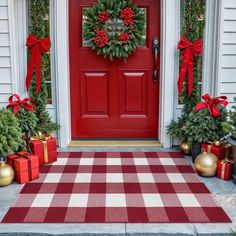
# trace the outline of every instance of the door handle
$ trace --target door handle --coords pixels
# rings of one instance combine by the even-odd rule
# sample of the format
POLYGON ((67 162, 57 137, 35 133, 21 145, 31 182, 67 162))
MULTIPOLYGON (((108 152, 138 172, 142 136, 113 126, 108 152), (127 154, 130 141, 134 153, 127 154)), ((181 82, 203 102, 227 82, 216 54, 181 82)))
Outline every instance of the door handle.
POLYGON ((152 48, 154 56, 154 67, 153 78, 153 82, 156 83, 157 81, 158 72, 157 71, 157 58, 159 50, 159 42, 157 37, 155 36, 152 41, 152 48))

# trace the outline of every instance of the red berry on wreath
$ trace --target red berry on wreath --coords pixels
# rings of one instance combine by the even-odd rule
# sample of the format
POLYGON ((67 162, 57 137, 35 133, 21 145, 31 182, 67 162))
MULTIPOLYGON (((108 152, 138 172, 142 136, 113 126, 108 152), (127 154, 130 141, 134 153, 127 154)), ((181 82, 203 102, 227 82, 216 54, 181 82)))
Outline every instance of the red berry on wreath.
POLYGON ((129 41, 131 37, 129 37, 131 36, 127 33, 123 34, 120 34, 118 37, 119 40, 122 41, 122 44, 127 44, 128 43, 128 39, 129 41))
POLYGON ((110 19, 110 15, 107 11, 103 10, 99 15, 98 17, 98 21, 101 23, 103 23, 109 20, 110 19))
POLYGON ((134 11, 130 8, 125 8, 121 10, 119 16, 124 19, 124 24, 127 25, 133 25, 134 23, 133 19, 135 16, 135 15, 134 11))
POLYGON ((95 30, 96 36, 94 39, 94 43, 100 48, 105 47, 103 46, 108 45, 109 39, 109 38, 106 34, 106 30, 95 30))

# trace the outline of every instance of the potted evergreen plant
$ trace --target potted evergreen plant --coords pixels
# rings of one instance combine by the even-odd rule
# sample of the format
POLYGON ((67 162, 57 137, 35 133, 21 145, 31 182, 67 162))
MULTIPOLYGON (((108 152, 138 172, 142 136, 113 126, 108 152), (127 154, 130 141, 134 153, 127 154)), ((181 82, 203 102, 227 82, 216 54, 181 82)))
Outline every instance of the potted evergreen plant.
POLYGON ((4 156, 5 156, 19 150, 19 149, 23 149, 25 147, 25 143, 22 136, 22 131, 20 127, 19 123, 17 119, 12 113, 12 112, 4 108, 0 109, 0 154, 4 156))
MULTIPOLYGON (((223 127, 226 133, 229 134, 228 139, 227 137, 228 142, 232 145, 233 151, 234 170, 234 176, 233 174, 234 182, 235 184, 236 182, 236 106, 233 106, 231 110, 228 113, 228 120, 223 123, 223 127)), ((236 103, 236 96, 234 99, 236 103)))
POLYGON ((202 109, 196 112, 195 110, 190 113, 186 122, 186 124, 184 128, 184 131, 189 140, 192 144, 192 153, 193 163, 194 161, 197 156, 201 151, 201 143, 206 143, 204 142, 219 140, 223 138, 221 137, 224 137, 226 133, 223 128, 222 123, 227 120, 226 119, 227 115, 226 109, 222 106, 218 105, 218 110, 219 108, 220 113, 219 117, 216 118, 212 116, 211 115, 207 109, 202 109))

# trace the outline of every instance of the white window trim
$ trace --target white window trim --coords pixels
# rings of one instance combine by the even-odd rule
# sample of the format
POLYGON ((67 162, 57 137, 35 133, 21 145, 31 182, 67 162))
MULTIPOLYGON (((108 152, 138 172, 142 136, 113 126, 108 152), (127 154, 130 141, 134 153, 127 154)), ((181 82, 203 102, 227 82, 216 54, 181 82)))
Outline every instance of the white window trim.
POLYGON ((61 127, 58 133, 59 143, 60 147, 67 147, 71 140, 71 123, 70 100, 70 86, 69 63, 69 40, 68 35, 69 37, 68 22, 68 0, 56 0, 55 3, 55 41, 56 47, 55 47, 56 69, 57 87, 58 91, 57 96, 57 115, 58 121, 61 127))
POLYGON ((176 55, 176 49, 178 41, 178 37, 176 25, 176 20, 178 16, 178 11, 175 10, 179 8, 179 1, 166 0, 162 0, 161 3, 161 60, 161 77, 160 84, 161 82, 160 91, 160 106, 159 129, 159 133, 160 141, 163 145, 164 148, 168 148, 172 146, 172 140, 168 134, 167 136, 166 127, 170 123, 174 116, 174 97, 175 85, 176 55))
POLYGON ((206 27, 205 34, 204 51, 205 53, 203 59, 203 87, 202 92, 203 94, 208 93, 212 96, 217 96, 218 94, 220 84, 218 82, 219 78, 219 71, 218 73, 219 65, 219 60, 222 60, 218 56, 221 51, 221 34, 223 27, 223 17, 222 17, 224 9, 223 7, 222 0, 216 1, 206 0, 206 27))

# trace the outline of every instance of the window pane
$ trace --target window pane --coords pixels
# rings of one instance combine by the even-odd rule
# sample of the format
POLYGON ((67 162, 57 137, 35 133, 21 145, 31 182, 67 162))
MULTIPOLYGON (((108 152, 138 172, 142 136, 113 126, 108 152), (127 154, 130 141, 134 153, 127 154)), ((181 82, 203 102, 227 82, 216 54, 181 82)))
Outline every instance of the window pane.
POLYGON ((52 88, 51 83, 46 83, 47 89, 47 93, 48 95, 47 100, 48 104, 52 104, 52 95, 51 86, 52 88))
MULTIPOLYGON (((205 12, 206 0, 200 0, 196 1, 190 0, 181 0, 181 17, 180 21, 181 31, 181 36, 183 36, 187 38, 191 41, 193 41, 201 39, 203 40, 205 27, 205 12)), ((201 55, 194 59, 194 75, 198 80, 199 85, 198 87, 198 91, 199 101, 201 100, 202 68, 202 55, 201 55)), ((178 99, 178 104, 183 104, 184 98, 185 97, 181 94, 178 99)), ((182 61, 182 57, 181 52, 179 57, 180 61, 180 66, 181 68, 182 61)), ((186 87, 186 81, 185 79, 184 86, 182 87, 186 87)))
MULTIPOLYGON (((39 38, 50 37, 50 5, 49 0, 40 1, 36 0, 27 0, 28 12, 28 33, 32 33, 37 37, 39 38)), ((47 96, 48 104, 52 104, 51 79, 51 59, 50 52, 48 52, 42 56, 42 75, 44 79, 45 77, 45 81, 47 84, 47 92, 48 92, 47 96)), ((30 57, 28 53, 28 61, 30 57)))
MULTIPOLYGON (((122 30, 123 24, 122 20, 118 19, 112 19, 114 20, 109 19, 105 24, 105 28, 109 37, 113 36, 115 33, 119 33, 122 30)), ((142 41, 139 45, 140 46, 146 46, 146 38, 147 26, 146 22, 147 18, 147 12, 146 8, 139 8, 142 9, 144 11, 145 19, 145 30, 143 35, 142 36, 143 40, 142 41)), ((82 25, 83 33, 84 35, 84 25, 87 19, 87 18, 84 13, 86 10, 90 8, 83 8, 82 25)), ((83 36, 82 38, 82 43, 83 47, 88 47, 92 45, 87 41, 89 40, 85 40, 83 36)))

